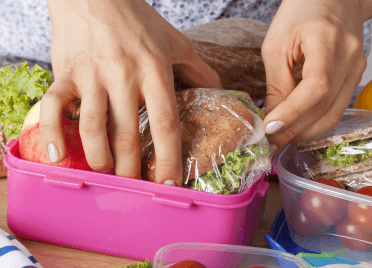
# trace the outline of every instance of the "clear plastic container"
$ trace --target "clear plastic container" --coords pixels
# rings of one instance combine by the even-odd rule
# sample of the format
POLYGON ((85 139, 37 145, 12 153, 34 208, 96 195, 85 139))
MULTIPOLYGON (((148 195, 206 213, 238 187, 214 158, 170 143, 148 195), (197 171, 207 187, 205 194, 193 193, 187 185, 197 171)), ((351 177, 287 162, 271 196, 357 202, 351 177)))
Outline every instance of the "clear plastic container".
POLYGON ((291 254, 275 250, 251 247, 220 244, 194 243, 174 243, 166 246, 160 249, 155 255, 153 265, 154 268, 167 268, 178 262, 185 260, 191 260, 199 262, 209 268, 242 268, 265 267, 269 268, 273 267, 298 268, 306 268, 310 267, 305 261, 291 254))
MULTIPOLYGON (((308 179, 303 178, 302 172, 296 163, 298 163, 298 159, 304 159, 310 162, 310 159, 306 159, 306 155, 296 152, 295 145, 288 145, 275 155, 273 162, 273 170, 278 175, 280 182, 280 187, 284 210, 287 218, 289 231, 291 237, 295 243, 307 249, 321 252, 325 252, 365 262, 372 262, 372 231, 365 227, 363 228, 351 221, 351 214, 364 213, 364 220, 371 221, 372 227, 372 197, 318 183, 308 179), (320 204, 314 203, 310 205, 318 206, 317 213, 324 213, 321 215, 329 220, 328 226, 314 224, 311 217, 306 218, 302 212, 304 205, 298 206, 299 203, 304 204, 310 204, 311 200, 322 200, 320 204), (312 199, 313 196, 320 196, 320 199, 312 199), (335 208, 333 209, 326 209, 327 206, 335 208)), ((357 116, 368 115, 372 115, 372 111, 351 109, 347 109, 342 120, 357 116)), ((311 215, 308 210, 306 215, 311 215)))

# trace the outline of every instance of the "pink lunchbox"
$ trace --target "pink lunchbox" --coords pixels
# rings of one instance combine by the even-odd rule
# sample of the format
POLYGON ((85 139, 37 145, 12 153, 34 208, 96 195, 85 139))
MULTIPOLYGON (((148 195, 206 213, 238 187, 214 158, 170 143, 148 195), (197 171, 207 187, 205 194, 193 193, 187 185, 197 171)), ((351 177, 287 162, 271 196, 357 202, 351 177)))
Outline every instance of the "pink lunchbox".
POLYGON ((9 228, 16 234, 22 237, 39 241, 129 258, 141 260, 148 259, 152 260, 156 252, 166 245, 179 242, 194 242, 239 245, 249 245, 261 218, 262 201, 268 189, 268 182, 264 181, 265 175, 261 176, 259 180, 243 193, 232 195, 225 195, 209 193, 112 175, 53 166, 26 161, 19 158, 19 149, 18 140, 13 140, 5 147, 6 155, 3 161, 7 168, 7 220, 9 228))

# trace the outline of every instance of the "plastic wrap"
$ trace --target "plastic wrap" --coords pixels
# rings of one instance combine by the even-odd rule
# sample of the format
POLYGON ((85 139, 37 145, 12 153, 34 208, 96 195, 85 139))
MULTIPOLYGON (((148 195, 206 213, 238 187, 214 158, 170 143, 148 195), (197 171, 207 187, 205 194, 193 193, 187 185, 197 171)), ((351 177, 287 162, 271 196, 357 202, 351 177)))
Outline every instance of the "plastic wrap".
MULTIPOLYGON (((182 155, 184 171, 184 187, 212 193, 228 194, 239 193, 245 190, 259 179, 262 175, 271 171, 271 158, 269 150, 269 144, 263 128, 263 122, 260 111, 247 93, 228 90, 193 88, 176 93, 177 100, 182 130, 182 155)), ((142 165, 142 178, 151 181, 155 181, 156 167, 156 161, 147 112, 145 104, 140 109, 140 141, 142 165)))
POLYGON ((351 117, 344 120, 333 128, 311 139, 297 144, 296 146, 299 152, 295 158, 296 165, 303 173, 303 177, 314 180, 321 178, 328 178, 333 179, 343 184, 345 188, 351 191, 355 191, 366 186, 372 186, 372 115, 365 115, 355 118, 351 117))

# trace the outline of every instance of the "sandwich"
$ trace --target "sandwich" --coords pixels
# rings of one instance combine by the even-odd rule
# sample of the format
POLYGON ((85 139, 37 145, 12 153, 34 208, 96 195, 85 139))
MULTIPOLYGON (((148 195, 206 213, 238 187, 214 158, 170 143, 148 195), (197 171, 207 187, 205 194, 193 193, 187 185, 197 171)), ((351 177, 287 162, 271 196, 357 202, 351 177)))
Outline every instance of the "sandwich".
POLYGON ((372 115, 365 115, 358 117, 349 119, 341 122, 336 126, 321 134, 310 139, 297 143, 296 145, 298 152, 310 152, 314 160, 308 172, 304 176, 308 178, 330 178, 343 183, 346 187, 352 185, 361 185, 372 180, 372 115))
MULTIPOLYGON (((182 131, 182 157, 184 172, 184 187, 208 192, 228 194, 241 192, 252 183, 251 179, 260 172, 269 171, 270 163, 268 144, 263 127, 260 109, 255 106, 253 101, 247 93, 227 90, 191 88, 183 91, 176 92, 179 113, 182 131)), ((143 119, 140 125, 144 126, 140 132, 140 139, 142 166, 142 178, 151 181, 155 181, 156 167, 156 157, 151 139, 149 124, 145 120, 146 116, 139 117, 143 119)))

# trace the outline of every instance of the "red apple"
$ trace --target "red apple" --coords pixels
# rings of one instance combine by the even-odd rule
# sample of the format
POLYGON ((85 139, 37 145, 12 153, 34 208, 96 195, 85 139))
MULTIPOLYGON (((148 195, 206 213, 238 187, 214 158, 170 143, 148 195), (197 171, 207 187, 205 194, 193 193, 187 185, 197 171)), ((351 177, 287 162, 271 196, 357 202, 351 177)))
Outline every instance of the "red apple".
POLYGON ((42 145, 41 140, 39 133, 39 122, 31 126, 29 126, 22 131, 19 140, 19 150, 21 158, 29 161, 65 167, 86 170, 92 170, 89 166, 86 160, 80 136, 79 131, 79 121, 73 121, 66 118, 62 116, 62 126, 66 147, 66 157, 62 161, 58 163, 54 163, 50 161, 46 154, 42 145))
POLYGON ((294 200, 289 209, 289 211, 287 214, 287 219, 288 221, 295 230, 301 235, 306 237, 310 237, 319 234, 321 230, 324 226, 321 221, 318 221, 314 219, 305 216, 302 210, 301 205, 299 198, 295 200, 294 200))
MULTIPOLYGON (((372 232, 372 206, 364 205, 366 204, 361 204, 350 201, 348 205, 348 213, 350 218, 354 223, 358 225, 363 229, 369 232, 372 232)), ((372 186, 367 186, 359 189, 355 192, 364 195, 371 196, 372 198, 372 186)))
POLYGON ((336 232, 338 236, 339 241, 346 247, 353 250, 366 250, 372 248, 372 233, 368 232, 364 230, 358 225, 353 222, 350 218, 346 216, 341 222, 336 225, 336 232))
MULTIPOLYGON (((309 189, 305 189, 301 196, 301 208, 305 216, 313 221, 320 222, 325 226, 330 226, 335 224, 343 218, 347 212, 347 201, 333 196, 317 192, 309 189)), ((317 182, 339 188, 344 189, 343 185, 331 179, 319 179, 315 181, 317 182)))

